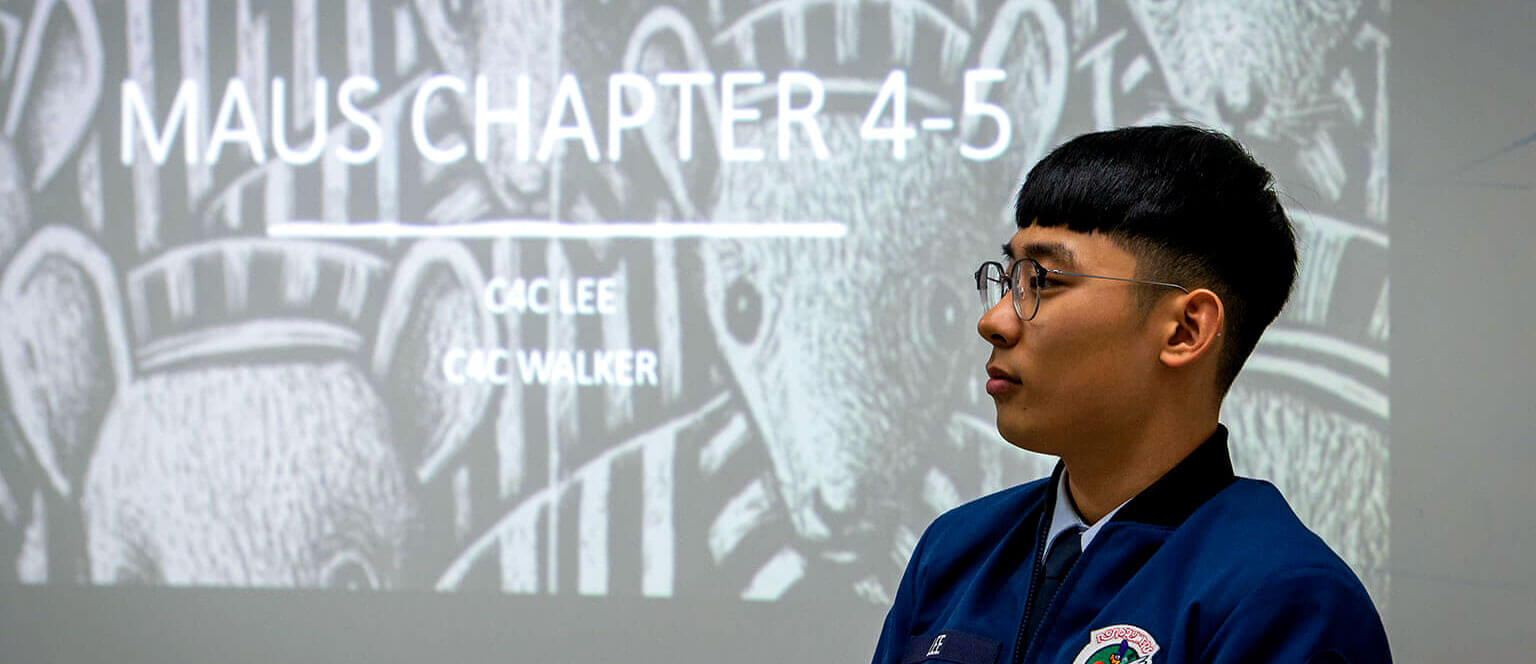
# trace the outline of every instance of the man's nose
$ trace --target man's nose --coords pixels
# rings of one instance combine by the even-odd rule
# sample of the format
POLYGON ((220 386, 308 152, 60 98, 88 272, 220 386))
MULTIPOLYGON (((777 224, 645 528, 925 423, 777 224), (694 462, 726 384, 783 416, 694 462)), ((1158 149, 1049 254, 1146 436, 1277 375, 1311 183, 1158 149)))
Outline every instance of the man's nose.
POLYGON ((1011 294, 1005 294, 996 304, 983 313, 977 324, 978 334, 989 343, 997 347, 1010 347, 1017 343, 1022 324, 1013 306, 1011 294))

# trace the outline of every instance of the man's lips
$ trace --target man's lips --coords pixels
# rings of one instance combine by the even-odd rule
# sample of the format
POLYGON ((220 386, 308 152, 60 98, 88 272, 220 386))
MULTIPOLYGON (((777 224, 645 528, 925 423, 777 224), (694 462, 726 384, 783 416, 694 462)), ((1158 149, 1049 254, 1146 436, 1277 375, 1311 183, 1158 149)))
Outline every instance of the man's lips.
POLYGON ((1021 385, 1019 380, 1001 368, 989 365, 987 369, 988 379, 986 383, 986 390, 989 395, 997 396, 1021 385))

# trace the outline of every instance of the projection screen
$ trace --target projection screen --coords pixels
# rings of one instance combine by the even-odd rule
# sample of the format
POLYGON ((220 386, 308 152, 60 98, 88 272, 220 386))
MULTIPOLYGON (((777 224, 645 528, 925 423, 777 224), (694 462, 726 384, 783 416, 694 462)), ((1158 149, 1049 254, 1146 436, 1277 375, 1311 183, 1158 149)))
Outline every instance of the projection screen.
POLYGON ((921 529, 938 513, 982 494, 1047 474, 1054 462, 1003 443, 981 385, 987 348, 973 328, 980 311, 969 273, 1012 233, 1011 198, 1027 169, 1050 148, 1082 132, 1132 124, 1193 123, 1231 132, 1274 172, 1301 241, 1302 271, 1288 307, 1260 344, 1222 409, 1238 473, 1270 479, 1388 609, 1388 3, 1044 0, 512 1, 58 2, 0 9, 4 137, 0 144, 0 577, 24 584, 286 590, 331 587, 472 596, 644 598, 696 607, 797 600, 884 609, 921 529))

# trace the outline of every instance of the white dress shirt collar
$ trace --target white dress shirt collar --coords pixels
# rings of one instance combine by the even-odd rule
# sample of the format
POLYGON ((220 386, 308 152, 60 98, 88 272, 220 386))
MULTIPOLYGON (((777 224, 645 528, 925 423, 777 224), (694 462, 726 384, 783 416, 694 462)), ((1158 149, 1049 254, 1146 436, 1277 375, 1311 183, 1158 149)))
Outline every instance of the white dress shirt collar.
POLYGON ((1103 527, 1130 500, 1127 500, 1091 525, 1086 524, 1078 512, 1070 496, 1067 479, 1067 473, 1064 468, 1056 486, 1056 498, 1047 539, 1047 548, 1062 533, 1075 527, 1084 527, 1080 534, 1081 550, 1086 551, 1091 541, 1103 527))

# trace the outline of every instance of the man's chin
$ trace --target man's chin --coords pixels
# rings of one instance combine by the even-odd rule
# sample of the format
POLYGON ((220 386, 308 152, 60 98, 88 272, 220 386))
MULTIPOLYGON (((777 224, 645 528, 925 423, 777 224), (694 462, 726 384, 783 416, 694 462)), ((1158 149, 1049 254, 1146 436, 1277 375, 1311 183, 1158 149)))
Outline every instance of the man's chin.
POLYGON ((1022 422, 1016 417, 1009 417, 1000 412, 997 419, 997 429, 1002 438, 1015 447, 1030 452, 1054 456, 1060 456, 1059 451, 1048 442, 1048 437, 1044 436, 1038 427, 1028 422, 1022 422))

